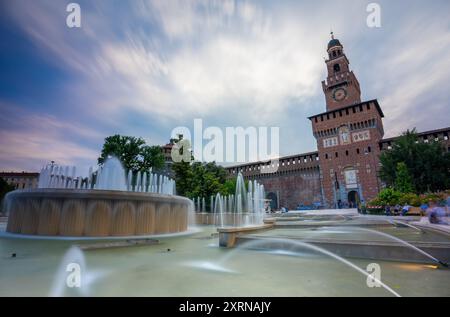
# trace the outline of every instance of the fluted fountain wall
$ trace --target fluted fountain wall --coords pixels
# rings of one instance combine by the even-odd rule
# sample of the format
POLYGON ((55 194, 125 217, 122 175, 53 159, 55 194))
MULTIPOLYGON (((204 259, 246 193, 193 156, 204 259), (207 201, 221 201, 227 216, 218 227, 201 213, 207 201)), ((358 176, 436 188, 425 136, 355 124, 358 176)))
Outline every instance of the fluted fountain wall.
POLYGON ((153 235, 183 232, 187 230, 191 201, 185 197, 152 193, 99 190, 37 189, 19 190, 9 193, 6 198, 7 210, 9 216, 7 228, 7 232, 31 235, 58 236, 73 236, 77 237, 88 236, 93 237, 153 235))

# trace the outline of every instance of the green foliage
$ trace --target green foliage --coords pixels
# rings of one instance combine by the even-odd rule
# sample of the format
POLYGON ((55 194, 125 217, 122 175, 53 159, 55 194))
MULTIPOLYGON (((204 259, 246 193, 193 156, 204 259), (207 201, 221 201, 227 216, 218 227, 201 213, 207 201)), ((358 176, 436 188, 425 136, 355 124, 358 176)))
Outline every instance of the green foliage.
POLYGON ((223 185, 222 188, 221 194, 224 195, 228 195, 235 194, 236 190, 236 179, 227 179, 223 185))
POLYGON ((373 199, 368 202, 368 206, 373 207, 383 206, 384 204, 378 197, 373 199))
POLYGON ((419 195, 411 194, 408 195, 413 195, 409 197, 407 201, 408 204, 415 207, 420 207, 423 203, 423 202, 419 195))
POLYGON ((435 193, 428 193, 421 195, 421 199, 422 203, 428 203, 426 204, 433 203, 440 203, 444 201, 449 195, 449 193, 445 192, 437 192, 435 193))
POLYGON ((443 192, 428 193, 424 194, 418 195, 414 193, 402 193, 392 188, 386 188, 381 191, 377 197, 369 202, 369 209, 372 208, 377 209, 377 207, 389 205, 392 206, 397 204, 404 205, 410 205, 415 207, 419 207, 426 202, 428 204, 433 202, 436 203, 440 203, 444 202, 450 193, 449 191, 443 192))
POLYGON ((401 193, 400 198, 399 196, 398 203, 401 205, 409 205, 417 207, 420 206, 421 202, 419 196, 413 193, 401 193))
POLYGON ((141 152, 142 159, 141 164, 141 171, 147 171, 151 168, 153 168, 153 170, 158 170, 164 167, 165 159, 162 150, 160 146, 143 146, 141 152))
POLYGON ((116 156, 121 162, 126 170, 141 171, 147 171, 152 167, 154 171, 161 169, 164 165, 164 156, 161 147, 157 146, 148 146, 144 139, 128 136, 114 135, 106 138, 99 158, 98 159, 98 164, 102 165, 109 156, 116 156))
MULTIPOLYGON (((14 186, 8 184, 4 179, 0 177, 0 206, 0 207, 4 206, 1 203, 2 202, 5 195, 9 192, 15 189, 14 186)), ((2 212, 1 208, 0 210, 0 214, 2 212)))
POLYGON ((392 188, 385 188, 379 193, 378 198, 379 202, 383 205, 394 205, 398 204, 402 194, 398 191, 392 188))
MULTIPOLYGON (((408 131, 394 141, 392 149, 382 152, 380 158, 381 166, 380 175, 384 182, 389 186, 396 187, 397 185, 398 163, 404 163, 411 178, 411 184, 414 191, 418 193, 433 192, 446 189, 450 187, 450 153, 448 153, 440 142, 436 141, 431 141, 427 143, 419 141, 415 130, 408 131)), ((403 183, 404 179, 398 182, 403 183)))
POLYGON ((193 186, 191 182, 193 178, 193 171, 190 163, 182 161, 180 162, 174 162, 171 167, 173 172, 176 183, 176 190, 178 195, 192 198, 190 193, 193 186))
POLYGON ((191 163, 187 162, 174 162, 172 165, 172 169, 176 183, 177 190, 177 194, 191 198, 204 197, 207 205, 208 210, 210 201, 209 197, 214 196, 218 193, 225 195, 234 194, 235 191, 236 181, 234 180, 227 179, 227 173, 225 169, 214 162, 207 163, 195 162, 191 163))
POLYGON ((412 181, 413 183, 412 178, 405 163, 400 161, 397 165, 396 173, 395 188, 402 193, 410 193, 414 192, 412 181))

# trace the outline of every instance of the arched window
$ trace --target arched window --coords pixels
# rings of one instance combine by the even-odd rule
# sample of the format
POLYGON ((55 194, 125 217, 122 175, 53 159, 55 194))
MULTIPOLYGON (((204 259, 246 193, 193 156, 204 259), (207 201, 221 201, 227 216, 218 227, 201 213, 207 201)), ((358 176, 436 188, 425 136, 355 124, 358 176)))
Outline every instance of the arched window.
POLYGON ((334 64, 333 69, 334 67, 334 72, 336 73, 340 71, 340 67, 339 64, 334 64))

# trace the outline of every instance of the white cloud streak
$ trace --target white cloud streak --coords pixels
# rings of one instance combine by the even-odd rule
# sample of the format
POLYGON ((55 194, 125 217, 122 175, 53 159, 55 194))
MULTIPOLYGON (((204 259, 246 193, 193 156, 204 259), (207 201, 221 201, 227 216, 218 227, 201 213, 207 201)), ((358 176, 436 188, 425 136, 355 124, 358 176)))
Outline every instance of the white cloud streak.
MULTIPOLYGON (((326 73, 323 61, 329 26, 345 38, 344 45, 351 60, 355 60, 364 54, 374 54, 371 65, 366 65, 371 72, 355 69, 356 75, 366 74, 364 78, 359 77, 363 92, 379 98, 386 117, 386 130, 389 137, 415 125, 424 130, 447 124, 445 118, 432 119, 438 113, 448 111, 449 92, 442 88, 450 79, 449 66, 450 36, 447 19, 432 19, 435 8, 428 8, 409 16, 396 16, 394 25, 398 31, 384 33, 383 51, 371 47, 358 47, 358 40, 373 34, 365 25, 365 5, 361 2, 345 2, 345 11, 341 5, 331 1, 322 3, 292 2, 269 3, 260 1, 182 1, 148 1, 118 2, 119 8, 111 7, 108 2, 81 2, 83 23, 81 30, 70 30, 64 26, 65 8, 57 1, 19 1, 10 2, 8 12, 38 48, 39 55, 48 63, 53 63, 71 74, 73 83, 65 88, 67 97, 76 101, 76 112, 96 119, 99 124, 122 128, 124 113, 137 113, 165 124, 168 132, 176 125, 200 117, 207 121, 237 122, 256 126, 277 123, 281 126, 281 135, 285 137, 281 150, 284 155, 315 149, 301 147, 305 140, 297 135, 311 135, 306 115, 325 110, 320 84, 326 73), (424 22, 413 24, 417 13, 424 22), (431 111, 424 111, 424 103, 431 103, 431 111), (292 117, 292 108, 297 106, 295 113, 303 117, 292 117)), ((49 147, 47 152, 69 162, 71 157, 95 155, 74 139, 73 144, 62 142, 53 134, 39 134, 41 141, 26 136, 26 132, 34 133, 33 128, 22 131, 2 132, 10 147, 21 139, 31 143, 27 148, 34 152, 40 147, 49 147), (46 142, 69 147, 65 153, 58 153, 46 142)), ((68 122, 67 118, 47 118, 43 112, 40 120, 51 120, 48 124, 61 133, 67 126, 58 126, 58 121, 68 122)), ((81 138, 93 133, 98 139, 103 132, 93 127, 72 132, 81 138)), ((0 155, 13 159, 27 154, 16 150, 7 153, 5 149, 0 155)), ((152 133, 152 122, 137 121, 147 133, 152 133)), ((390 10, 388 2, 382 2, 383 10, 390 10)))

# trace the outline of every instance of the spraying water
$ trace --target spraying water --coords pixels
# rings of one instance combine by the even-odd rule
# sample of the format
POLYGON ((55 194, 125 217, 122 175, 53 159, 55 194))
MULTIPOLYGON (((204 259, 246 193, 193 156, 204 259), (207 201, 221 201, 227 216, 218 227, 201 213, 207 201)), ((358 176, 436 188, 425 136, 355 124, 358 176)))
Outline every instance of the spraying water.
MULTIPOLYGON (((219 193, 210 197, 210 201, 211 211, 214 216, 214 224, 221 227, 228 226, 232 226, 237 227, 241 226, 258 225, 263 224, 263 220, 265 212, 264 207, 265 198, 264 186, 255 181, 249 181, 248 189, 246 188, 244 179, 242 174, 239 173, 236 180, 236 189, 234 195, 226 195, 224 196, 219 193)), ((197 197, 197 211, 205 211, 205 199, 203 198, 197 197), (202 204, 199 203, 201 198, 202 204)))
POLYGON ((265 239, 254 240, 243 243, 228 253, 216 262, 198 261, 194 263, 188 263, 192 266, 208 270, 231 273, 235 272, 227 267, 226 263, 236 256, 239 251, 246 248, 255 248, 266 245, 268 241, 270 244, 277 243, 279 244, 275 254, 279 253, 294 254, 302 254, 299 251, 287 250, 289 252, 284 252, 288 245, 292 247, 296 246, 308 249, 330 257, 336 260, 354 270, 364 275, 368 279, 370 279, 377 283, 393 295, 400 298, 402 296, 399 294, 390 287, 374 276, 370 274, 353 263, 341 257, 334 253, 322 248, 309 243, 294 240, 279 238, 263 238, 265 239))
POLYGON ((175 181, 169 178, 152 172, 152 169, 142 172, 137 170, 135 178, 133 182, 133 171, 126 172, 118 158, 110 157, 105 162, 103 166, 94 173, 92 168, 90 168, 88 177, 84 178, 80 176, 76 177, 76 168, 72 166, 71 173, 69 167, 65 167, 53 165, 46 166, 41 171, 38 183, 38 188, 76 189, 118 190, 123 191, 148 192, 170 195, 175 195, 175 190, 176 186, 175 181))
POLYGON ((431 255, 408 242, 396 237, 389 234, 371 229, 364 228, 360 228, 356 227, 357 228, 343 226, 341 228, 349 230, 361 231, 373 233, 387 238, 398 242, 420 253, 433 261, 446 267, 448 267, 448 264, 441 261, 431 255))

